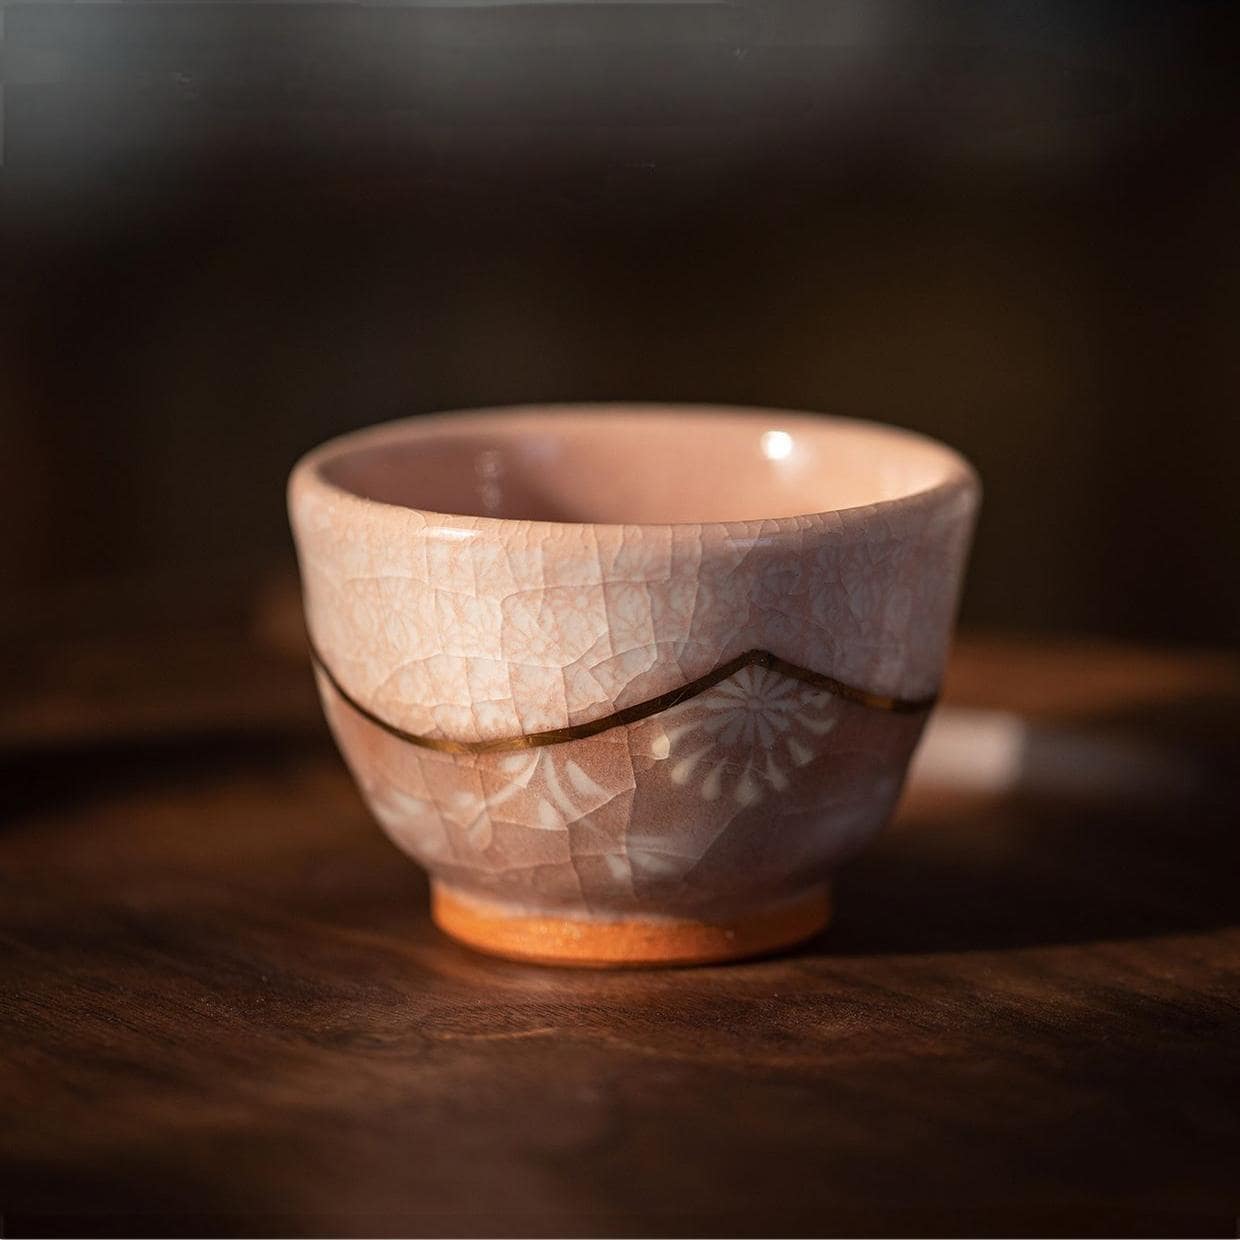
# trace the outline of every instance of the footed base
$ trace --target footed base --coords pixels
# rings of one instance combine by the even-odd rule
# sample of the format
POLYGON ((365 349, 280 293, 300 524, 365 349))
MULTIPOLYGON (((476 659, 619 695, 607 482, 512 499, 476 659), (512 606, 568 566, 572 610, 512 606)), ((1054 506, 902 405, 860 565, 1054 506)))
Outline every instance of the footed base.
POLYGON ((441 930, 470 947, 486 953, 529 962, 588 967, 630 967, 702 964, 742 959, 789 947, 815 935, 827 925, 831 911, 829 886, 820 886, 801 896, 775 903, 729 922, 715 923, 688 920, 594 919, 527 915, 461 894, 437 882, 432 882, 431 916, 441 930))

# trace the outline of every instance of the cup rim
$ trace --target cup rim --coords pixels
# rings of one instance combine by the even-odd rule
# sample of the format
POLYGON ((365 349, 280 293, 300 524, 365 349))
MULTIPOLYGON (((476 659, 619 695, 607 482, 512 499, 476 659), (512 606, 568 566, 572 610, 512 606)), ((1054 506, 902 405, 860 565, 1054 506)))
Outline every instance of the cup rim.
POLYGON ((438 527, 498 532, 515 527, 539 530, 698 530, 704 534, 759 527, 764 534, 796 533, 853 514, 878 514, 932 506, 939 499, 966 491, 980 498, 981 484, 977 470, 960 451, 927 434, 877 420, 777 407, 667 401, 584 401, 533 403, 442 410, 385 421, 334 436, 304 453, 293 465, 288 482, 289 492, 308 483, 327 492, 338 503, 368 511, 419 515, 438 527), (545 422, 579 415, 658 419, 695 414, 738 422, 778 417, 781 426, 836 426, 931 450, 943 462, 942 476, 927 485, 866 503, 810 511, 784 516, 726 520, 650 522, 565 521, 470 514, 423 508, 359 494, 327 477, 325 467, 353 451, 450 427, 481 431, 497 423, 545 422))

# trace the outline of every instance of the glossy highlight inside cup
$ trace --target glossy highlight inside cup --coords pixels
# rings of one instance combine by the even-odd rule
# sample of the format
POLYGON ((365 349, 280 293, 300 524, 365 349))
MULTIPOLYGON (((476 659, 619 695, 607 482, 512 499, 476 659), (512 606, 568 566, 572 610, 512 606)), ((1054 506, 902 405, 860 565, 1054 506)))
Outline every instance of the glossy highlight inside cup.
POLYGON ((891 501, 934 488, 959 473, 962 464, 956 454, 920 436, 882 425, 764 412, 719 414, 691 408, 666 412, 644 407, 602 407, 585 412, 518 411, 418 419, 350 437, 322 458, 319 468, 325 481, 361 499, 420 510, 512 520, 621 524, 725 523, 788 518, 891 501))

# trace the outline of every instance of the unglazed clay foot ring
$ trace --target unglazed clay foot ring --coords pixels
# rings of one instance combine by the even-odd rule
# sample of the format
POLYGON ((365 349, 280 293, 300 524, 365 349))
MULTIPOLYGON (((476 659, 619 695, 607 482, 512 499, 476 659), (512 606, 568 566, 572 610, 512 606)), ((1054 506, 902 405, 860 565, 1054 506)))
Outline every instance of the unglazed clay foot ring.
POLYGON ((674 919, 645 919, 589 920, 567 917, 529 916, 500 904, 481 901, 433 881, 431 907, 433 921, 446 934, 479 951, 520 961, 587 967, 608 967, 709 964, 762 955, 808 940, 825 928, 831 916, 830 886, 818 886, 803 895, 762 908, 749 915, 724 923, 674 919))

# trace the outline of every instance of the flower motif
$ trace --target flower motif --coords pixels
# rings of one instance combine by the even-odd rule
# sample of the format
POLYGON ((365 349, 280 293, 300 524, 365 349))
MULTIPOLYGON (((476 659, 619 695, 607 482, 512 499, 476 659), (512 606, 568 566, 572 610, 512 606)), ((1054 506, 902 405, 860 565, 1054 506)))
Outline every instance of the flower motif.
POLYGON ((505 790, 492 797, 488 803, 491 808, 500 803, 518 789, 529 788, 536 775, 541 774, 542 778, 534 825, 543 830, 562 830, 611 799, 610 794, 588 775, 576 761, 566 757, 561 770, 559 756, 549 748, 540 748, 529 754, 521 753, 501 760, 499 767, 511 780, 505 790))
POLYGON ((838 721, 830 695, 820 690, 811 690, 770 669, 748 666, 679 710, 693 717, 665 729, 650 747, 654 758, 674 761, 669 774, 672 783, 683 787, 700 778, 700 796, 710 802, 727 793, 742 807, 757 803, 769 788, 780 792, 788 787, 790 770, 807 765, 815 756, 814 739, 830 732, 838 721))

